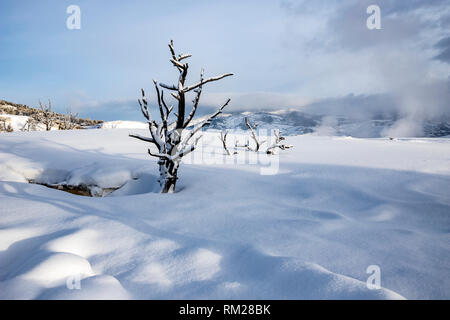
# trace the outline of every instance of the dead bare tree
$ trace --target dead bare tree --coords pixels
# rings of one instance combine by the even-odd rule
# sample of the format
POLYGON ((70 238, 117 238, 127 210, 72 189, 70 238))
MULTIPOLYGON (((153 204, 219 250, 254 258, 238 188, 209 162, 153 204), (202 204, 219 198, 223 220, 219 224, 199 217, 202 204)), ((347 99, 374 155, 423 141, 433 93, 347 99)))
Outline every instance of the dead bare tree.
POLYGON ((207 83, 219 80, 234 74, 229 73, 214 77, 204 79, 204 71, 202 70, 200 76, 200 81, 192 85, 186 85, 185 82, 187 77, 189 65, 183 61, 192 56, 189 54, 182 54, 176 55, 172 40, 169 44, 171 56, 170 62, 179 72, 179 76, 177 85, 167 85, 154 80, 157 102, 160 114, 161 122, 157 123, 152 117, 148 107, 148 101, 142 88, 142 98, 138 100, 143 114, 147 120, 151 137, 145 137, 138 135, 129 135, 132 137, 143 141, 152 143, 157 149, 157 153, 148 149, 149 155, 158 158, 159 172, 160 176, 159 181, 161 188, 161 193, 170 193, 174 192, 178 175, 179 166, 182 158, 194 150, 201 136, 194 139, 193 138, 202 128, 209 124, 214 118, 218 116, 229 103, 229 99, 213 114, 205 120, 195 125, 194 128, 183 137, 183 132, 190 124, 197 110, 203 87, 207 83), (171 96, 177 101, 177 113, 175 113, 175 121, 169 125, 169 116, 173 110, 173 106, 168 106, 165 100, 163 88, 171 92, 171 96), (191 92, 195 93, 195 97, 193 100, 193 105, 190 112, 186 117, 186 94, 191 92))
POLYGON ((278 149, 284 150, 289 149, 293 147, 292 145, 283 144, 281 141, 284 141, 285 139, 286 138, 281 136, 281 131, 277 130, 274 130, 275 140, 275 142, 267 148, 266 153, 269 154, 273 154, 275 153, 275 149, 280 148, 278 149))
POLYGON ((259 124, 255 123, 252 126, 250 123, 247 117, 245 119, 245 123, 246 125, 249 129, 251 133, 251 136, 255 143, 255 148, 253 148, 248 145, 247 146, 248 150, 256 152, 258 152, 262 144, 264 144, 266 141, 267 140, 259 141, 257 134, 255 132, 256 129, 258 125, 259 124))
POLYGON ((0 133, 1 131, 8 132, 12 132, 14 131, 11 125, 10 120, 9 118, 4 117, 0 117, 0 133))
POLYGON ((46 128, 46 131, 50 131, 53 125, 54 121, 54 115, 52 111, 51 102, 49 98, 48 103, 48 105, 46 105, 42 104, 40 100, 39 101, 40 109, 42 113, 42 121, 46 128))
POLYGON ((221 131, 219 139, 222 141, 223 147, 224 149, 227 154, 227 155, 231 155, 231 153, 227 147, 227 144, 226 144, 228 132, 226 130, 224 135, 223 131, 222 133, 221 131))
POLYGON ((78 113, 74 114, 72 112, 70 108, 66 108, 66 113, 64 117, 63 130, 70 130, 76 128, 76 120, 78 116, 78 113))
POLYGON ((19 130, 24 131, 28 131, 33 130, 31 131, 36 131, 36 127, 37 123, 35 119, 31 117, 29 117, 22 128, 19 130))

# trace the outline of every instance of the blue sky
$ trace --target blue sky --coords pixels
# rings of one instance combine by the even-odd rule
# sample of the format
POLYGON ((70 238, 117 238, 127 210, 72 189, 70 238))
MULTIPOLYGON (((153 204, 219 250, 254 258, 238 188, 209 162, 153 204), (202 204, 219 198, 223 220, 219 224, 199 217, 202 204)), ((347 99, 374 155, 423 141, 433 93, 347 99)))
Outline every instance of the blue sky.
POLYGON ((166 83, 176 80, 177 73, 170 64, 167 43, 173 38, 177 50, 193 54, 190 63, 190 81, 196 81, 203 66, 208 76, 234 71, 235 76, 207 86, 202 102, 205 112, 228 97, 232 98, 231 110, 241 110, 293 108, 310 110, 319 105, 324 113, 354 113, 356 108, 364 114, 389 109, 402 113, 406 117, 419 114, 423 118, 423 109, 434 116, 448 111, 450 46, 450 1, 439 0, 383 1, 356 0, 254 1, 107 1, 1 0, 0 8, 0 99, 36 106, 38 99, 51 98, 57 111, 64 111, 68 107, 84 116, 105 119, 141 119, 136 103, 141 86, 151 92, 153 78, 166 83), (375 2, 381 6, 382 30, 368 30, 366 26, 366 7, 375 2), (66 25, 66 8, 73 3, 81 8, 81 30, 67 30, 66 25), (380 105, 379 95, 393 97, 391 103, 380 105), (355 98, 368 100, 361 106, 350 102, 355 98), (324 108, 324 102, 333 100, 329 108, 324 108))

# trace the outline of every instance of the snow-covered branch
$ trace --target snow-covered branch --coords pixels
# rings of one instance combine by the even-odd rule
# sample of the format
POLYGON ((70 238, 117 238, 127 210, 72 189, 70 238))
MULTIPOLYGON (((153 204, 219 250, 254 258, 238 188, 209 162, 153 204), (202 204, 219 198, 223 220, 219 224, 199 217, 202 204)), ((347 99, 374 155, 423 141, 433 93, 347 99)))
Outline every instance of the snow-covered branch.
POLYGON ((232 73, 228 73, 216 77, 212 77, 205 80, 203 80, 191 86, 185 87, 184 90, 185 93, 195 89, 207 83, 220 80, 226 77, 231 76, 234 74, 232 73))
POLYGON ((275 142, 273 143, 267 148, 266 153, 269 154, 273 154, 275 153, 275 149, 280 148, 278 149, 284 150, 289 149, 294 147, 291 145, 287 145, 280 142, 285 140, 285 138, 281 136, 281 131, 277 130, 274 130, 275 140, 275 142))
POLYGON ((223 132, 220 133, 220 137, 219 138, 221 141, 223 145, 223 147, 225 151, 228 154, 226 155, 231 155, 231 153, 228 148, 227 145, 227 138, 228 132, 225 131, 225 135, 223 132))
POLYGON ((255 132, 257 125, 256 123, 252 125, 250 123, 247 117, 245 119, 245 123, 246 125, 249 129, 251 133, 251 136, 255 143, 255 148, 251 148, 250 146, 247 146, 248 150, 256 152, 258 152, 262 144, 263 144, 267 141, 266 140, 262 141, 259 141, 257 134, 255 132))
POLYGON ((46 131, 50 131, 54 123, 54 113, 52 112, 52 108, 50 98, 48 101, 48 105, 42 104, 43 103, 39 100, 40 109, 42 112, 42 117, 43 115, 42 121, 46 127, 46 131))
POLYGON ((134 134, 130 134, 129 136, 137 139, 143 141, 147 142, 154 143, 154 140, 153 139, 148 137, 144 137, 140 135, 134 134))

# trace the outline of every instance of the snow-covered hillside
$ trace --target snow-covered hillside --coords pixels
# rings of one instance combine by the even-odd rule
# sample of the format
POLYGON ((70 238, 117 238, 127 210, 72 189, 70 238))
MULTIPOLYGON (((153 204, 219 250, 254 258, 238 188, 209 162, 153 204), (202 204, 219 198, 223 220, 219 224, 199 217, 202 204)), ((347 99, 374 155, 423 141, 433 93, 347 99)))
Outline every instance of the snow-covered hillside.
POLYGON ((72 131, 20 132, 0 135, 0 299, 100 299, 104 298, 165 299, 225 299, 242 298, 259 299, 358 298, 379 299, 418 298, 450 298, 450 139, 362 139, 308 135, 287 137, 287 142, 295 148, 280 152, 279 156, 252 158, 250 153, 240 150, 235 164, 232 157, 224 157, 217 132, 207 132, 203 138, 204 148, 194 152, 181 167, 177 194, 154 194, 157 171, 156 161, 148 156, 145 143, 129 138, 128 133, 147 134, 146 130, 117 129, 72 131), (101 188, 120 188, 106 197, 84 197, 34 184, 28 184, 28 180, 52 183, 84 184, 101 188), (380 267, 382 290, 369 290, 366 285, 368 266, 380 267), (80 290, 72 286, 80 280, 80 290))
POLYGON ((10 102, 4 100, 0 100, 0 132, 27 131, 43 131, 47 130, 47 122, 49 130, 63 130, 78 129, 97 126, 101 125, 102 121, 78 118, 77 115, 72 114, 68 108, 66 115, 51 111, 50 100, 46 110, 42 104, 40 109, 30 107, 26 105, 18 104, 10 102))

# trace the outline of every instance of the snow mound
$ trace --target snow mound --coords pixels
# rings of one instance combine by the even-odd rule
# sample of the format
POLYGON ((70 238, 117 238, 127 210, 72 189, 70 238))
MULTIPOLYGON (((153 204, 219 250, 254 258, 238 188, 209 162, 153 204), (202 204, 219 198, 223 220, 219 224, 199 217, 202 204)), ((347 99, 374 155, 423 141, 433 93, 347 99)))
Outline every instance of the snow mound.
POLYGON ((117 279, 111 276, 99 275, 101 276, 93 276, 80 281, 79 289, 76 288, 70 289, 64 286, 49 290, 48 290, 43 294, 39 296, 39 299, 64 300, 123 300, 130 299, 129 293, 125 290, 117 279))
POLYGON ((67 278, 74 275, 79 275, 83 277, 91 276, 94 274, 88 261, 80 256, 68 253, 54 253, 48 254, 45 252, 39 254, 33 258, 26 264, 21 267, 17 272, 22 280, 23 279, 41 283, 47 286, 51 286, 55 284, 64 283, 67 278))
POLYGON ((360 299, 404 299, 402 296, 390 290, 383 289, 377 290, 369 290, 364 282, 332 272, 315 263, 305 263, 298 259, 271 256, 263 254, 251 248, 244 247, 233 253, 224 264, 233 281, 225 282, 218 286, 214 294, 218 297, 225 295, 229 299, 237 298, 244 299, 360 299))
POLYGON ((143 129, 148 128, 148 124, 143 122, 135 121, 127 121, 119 120, 117 121, 113 121, 103 122, 100 126, 101 129, 143 129))

